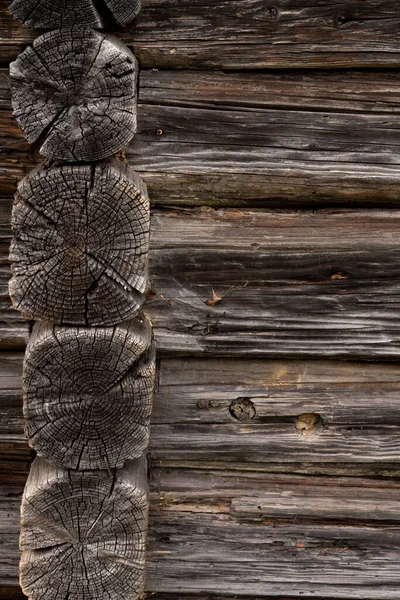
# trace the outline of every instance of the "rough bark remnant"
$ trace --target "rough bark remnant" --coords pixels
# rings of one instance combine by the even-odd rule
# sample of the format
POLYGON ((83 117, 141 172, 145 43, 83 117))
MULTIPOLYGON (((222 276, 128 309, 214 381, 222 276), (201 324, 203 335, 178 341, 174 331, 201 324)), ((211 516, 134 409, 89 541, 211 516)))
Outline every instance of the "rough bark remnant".
POLYGON ((113 478, 105 471, 80 473, 56 468, 43 459, 37 458, 32 466, 22 501, 20 546, 22 550, 21 565, 21 584, 24 592, 33 600, 53 600, 57 598, 83 598, 97 600, 135 600, 144 589, 145 541, 147 521, 147 505, 146 460, 142 459, 128 463, 124 469, 115 472, 113 478))
POLYGON ((132 138, 136 130, 136 87, 138 67, 134 54, 116 38, 88 29, 72 27, 64 30, 46 33, 35 40, 32 47, 28 47, 10 66, 13 108, 15 117, 30 143, 44 141, 39 151, 49 159, 64 161, 94 161, 108 157, 121 150, 132 138))
POLYGON ((132 21, 139 13, 141 6, 141 0, 14 0, 9 8, 16 19, 22 22, 27 26, 36 28, 51 29, 72 25, 78 22, 85 26, 102 27, 110 23, 111 18, 117 24, 123 25, 132 21))
POLYGON ((113 325, 136 315, 144 301, 148 285, 147 262, 149 243, 149 201, 145 185, 132 169, 117 161, 90 166, 66 166, 35 170, 21 182, 15 200, 12 218, 14 233, 10 255, 13 266, 13 276, 9 285, 10 294, 15 307, 30 319, 41 319, 56 323, 83 325, 113 325))
POLYGON ((154 384, 155 365, 151 326, 146 319, 137 319, 113 328, 88 328, 60 327, 36 323, 26 352, 23 380, 24 410, 26 434, 32 447, 42 456, 46 457, 54 464, 73 469, 105 469, 122 466, 126 460, 139 457, 148 445, 149 425, 154 384))

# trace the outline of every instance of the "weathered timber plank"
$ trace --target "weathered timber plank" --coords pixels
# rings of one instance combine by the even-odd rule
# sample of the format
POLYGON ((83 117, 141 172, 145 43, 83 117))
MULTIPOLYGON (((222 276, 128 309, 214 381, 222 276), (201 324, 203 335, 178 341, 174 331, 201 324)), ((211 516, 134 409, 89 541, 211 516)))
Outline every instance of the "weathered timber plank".
MULTIPOLYGON (((153 466, 181 466, 272 472, 324 473, 373 476, 400 476, 400 400, 400 371, 394 363, 362 363, 331 361, 296 361, 225 359, 185 359, 162 359, 159 371, 159 382, 152 418, 150 450, 153 466), (303 435, 295 427, 296 417, 305 413, 319 414, 323 422, 312 435, 303 435), (232 403, 242 402, 245 397, 255 409, 248 417, 232 414, 232 403)), ((0 466, 12 465, 15 476, 25 472, 30 456, 23 434, 21 387, 22 355, 0 353, 0 383, 11 364, 12 374, 6 378, 1 395, 0 466)))
MULTIPOLYGON (((347 67, 361 66, 366 67, 399 66, 400 48, 397 34, 400 20, 396 0, 355 0, 351 2, 336 2, 332 0, 276 0, 271 6, 257 0, 209 0, 143 0, 141 13, 135 23, 119 33, 124 42, 130 44, 144 67, 230 69, 347 67)), ((3 16, 0 29, 0 42, 4 47, 4 59, 15 56, 19 46, 32 40, 37 33, 26 29, 14 20, 7 8, 11 0, 1 0, 0 9, 3 16)))
MULTIPOLYGON (((149 542, 147 554, 147 591, 161 594, 160 599, 169 600, 168 593, 177 593, 180 600, 192 597, 202 600, 224 598, 234 594, 246 600, 258 596, 265 598, 311 597, 324 598, 397 599, 400 585, 398 559, 399 527, 399 482, 341 478, 320 478, 185 470, 153 469, 150 485, 151 511, 149 521, 149 542)), ((19 488, 9 486, 0 505, 0 522, 4 524, 1 531, 9 553, 0 563, 0 580, 3 585, 16 585, 18 554, 17 549, 19 488)))
MULTIPOLYGON (((399 290, 400 212, 396 210, 338 210, 298 211, 205 209, 195 211, 155 210, 153 215, 150 266, 153 292, 145 308, 154 325, 160 355, 182 354, 201 355, 243 355, 279 357, 351 358, 373 360, 400 360, 400 324, 398 320, 399 290), (211 306, 214 291, 222 299, 211 306)), ((28 326, 11 311, 7 293, 9 271, 4 253, 0 272, 2 309, 0 316, 2 340, 0 348, 24 347, 28 326)))
MULTIPOLYGON (((360 203, 398 204, 400 199, 399 144, 399 75, 395 73, 355 73, 354 77, 344 74, 284 75, 262 74, 256 76, 241 74, 202 74, 147 71, 141 74, 138 133, 127 151, 127 156, 148 183, 153 204, 230 204, 275 205, 355 202, 360 203)), ((39 155, 26 143, 9 110, 10 103, 3 75, 0 123, 2 132, 0 166, 0 183, 4 194, 14 193, 17 182, 39 161, 39 155)))

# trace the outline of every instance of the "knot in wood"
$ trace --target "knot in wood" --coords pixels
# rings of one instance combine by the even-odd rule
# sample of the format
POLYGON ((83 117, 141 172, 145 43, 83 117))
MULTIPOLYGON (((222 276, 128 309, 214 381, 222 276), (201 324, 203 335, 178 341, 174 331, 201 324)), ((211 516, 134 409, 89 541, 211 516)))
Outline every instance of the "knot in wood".
POLYGON ((245 422, 253 419, 256 415, 256 410, 254 405, 250 398, 239 398, 232 401, 229 410, 232 417, 242 422, 245 422))
POLYGON ((295 418, 295 427, 298 432, 302 435, 308 436, 313 435, 317 432, 320 427, 322 423, 321 417, 317 414, 313 413, 305 413, 295 418))
POLYGON ((111 26, 110 19, 114 19, 114 24, 124 25, 132 21, 140 13, 141 5, 141 0, 14 0, 9 8, 16 18, 27 26, 43 29, 54 29, 75 24, 79 18, 80 26, 95 27, 103 27, 107 25, 111 26))
POLYGON ((12 216, 14 234, 10 251, 13 275, 9 287, 13 306, 29 318, 59 323, 82 325, 114 325, 137 314, 145 299, 148 286, 148 258, 150 221, 149 204, 146 187, 140 178, 122 162, 113 161, 95 166, 66 166, 35 170, 20 183, 15 199, 12 216))
POLYGON ((115 37, 80 27, 71 27, 64 30, 48 32, 36 39, 10 66, 12 102, 15 117, 29 142, 43 141, 40 152, 50 160, 73 162, 89 162, 107 158, 120 151, 132 138, 136 131, 137 109, 137 81, 138 67, 134 54, 115 37))

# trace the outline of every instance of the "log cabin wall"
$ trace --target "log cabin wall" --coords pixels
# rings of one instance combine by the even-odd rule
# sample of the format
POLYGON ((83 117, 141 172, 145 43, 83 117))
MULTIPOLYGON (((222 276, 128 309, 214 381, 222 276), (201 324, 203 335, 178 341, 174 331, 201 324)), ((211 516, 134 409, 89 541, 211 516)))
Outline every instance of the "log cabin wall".
MULTIPOLYGON (((125 156, 147 183, 153 205, 150 259, 151 291, 145 308, 154 326, 158 357, 158 392, 155 398, 150 445, 150 508, 146 591, 156 600, 270 599, 398 599, 400 595, 400 444, 400 352, 399 295, 400 171, 399 164, 400 54, 398 5, 394 0, 326 1, 319 0, 235 1, 143 0, 142 11, 134 25, 113 32, 131 48, 141 65, 137 133, 125 156)), ((8 3, 0 0, 0 124, 1 128, 0 193, 1 262, 0 267, 0 597, 5 600, 23 597, 18 586, 19 505, 32 455, 23 435, 21 392, 22 356, 31 326, 11 309, 8 293, 11 206, 16 184, 41 160, 36 147, 29 146, 11 115, 8 65, 38 34, 18 24, 6 10, 8 3)))

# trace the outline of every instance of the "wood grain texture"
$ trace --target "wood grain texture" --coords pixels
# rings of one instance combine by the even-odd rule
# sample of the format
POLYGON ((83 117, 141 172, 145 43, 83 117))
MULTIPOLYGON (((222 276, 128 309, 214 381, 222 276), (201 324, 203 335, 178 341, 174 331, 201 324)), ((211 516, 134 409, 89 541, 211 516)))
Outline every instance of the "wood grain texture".
POLYGON ((27 318, 43 320, 55 323, 86 325, 113 325, 136 315, 143 304, 148 285, 147 266, 149 243, 149 201, 145 185, 135 172, 121 161, 89 166, 68 166, 34 170, 20 183, 14 203, 12 217, 13 238, 10 253, 13 275, 9 287, 12 303, 27 318))
POLYGON ((57 0, 14 0, 9 8, 15 18, 27 26, 35 28, 52 29, 74 25, 78 22, 83 26, 100 27, 126 24, 133 20, 139 12, 141 7, 141 0, 57 0))
MULTIPOLYGON (((399 159, 399 75, 395 72, 361 72, 272 74, 216 73, 141 71, 137 134, 127 151, 127 156, 138 172, 144 177, 154 204, 279 206, 324 204, 399 205, 400 196, 399 159)), ((5 74, 0 89, 0 124, 1 128, 0 183, 4 194, 14 193, 17 182, 38 162, 39 157, 24 140, 11 115, 7 78, 5 74)))
MULTIPOLYGON (((396 0, 358 0, 343 2, 332 0, 277 0, 268 4, 257 0, 208 0, 143 0, 141 13, 134 25, 119 33, 124 42, 132 45, 143 67, 217 69, 311 68, 342 67, 398 67, 400 49, 397 34, 399 25, 398 6, 396 0)), ((0 41, 5 47, 5 58, 15 56, 20 45, 32 40, 35 35, 14 20, 12 14, 5 13, 10 0, 1 0, 0 9, 5 15, 1 22, 0 41)))
POLYGON ((40 152, 48 159, 71 162, 80 161, 93 161, 106 158, 121 150, 132 138, 136 130, 136 89, 138 69, 135 57, 118 39, 89 29, 82 29, 77 26, 57 31, 48 32, 36 39, 10 66, 10 73, 14 116, 30 143, 41 140, 40 152))
POLYGON ((139 457, 147 448, 149 436, 149 419, 151 411, 155 372, 155 360, 151 328, 147 320, 139 318, 111 328, 76 328, 36 324, 28 345, 25 358, 23 380, 24 412, 26 433, 31 445, 38 453, 57 465, 75 469, 98 469, 122 467, 126 460, 139 457))
POLYGON ((22 551, 20 566, 21 587, 26 595, 33 600, 52 600, 56 597, 121 600, 133 600, 140 596, 144 588, 145 549, 148 505, 147 500, 147 469, 146 458, 130 462, 121 470, 115 471, 113 475, 103 471, 81 473, 54 468, 42 459, 36 459, 32 466, 22 499, 20 547, 22 551))
MULTIPOLYGON (((152 232, 150 256, 151 290, 145 311, 153 322, 160 355, 231 355, 298 358, 302 357, 379 360, 399 360, 400 340, 398 332, 400 218, 397 210, 327 210, 311 211, 210 209, 188 210, 154 210, 151 227, 152 232), (213 289, 221 300, 213 303, 213 289)), ((29 326, 11 312, 7 295, 9 268, 3 254, 3 268, 0 272, 2 297, 0 348, 24 348, 29 326)))
MULTIPOLYGON (((399 483, 393 480, 285 476, 254 473, 230 473, 218 471, 153 469, 150 485, 150 509, 146 591, 161 600, 171 600, 172 594, 180 600, 224 600, 264 598, 288 599, 293 598, 393 600, 398 599, 399 579, 398 553, 399 483)), ((9 514, 1 533, 10 545, 8 563, 1 566, 1 581, 16 584, 18 553, 15 534, 18 530, 18 489, 14 488, 6 504, 1 503, 0 522, 9 514)))
MULTIPOLYGON (((158 372, 157 389, 151 421, 150 452, 153 466, 219 469, 232 472, 248 471, 252 472, 322 474, 373 477, 399 477, 400 376, 398 366, 393 363, 379 363, 229 359, 162 359, 158 372), (323 424, 311 435, 303 435, 295 427, 295 418, 304 413, 320 414, 323 424), (252 418, 235 418, 230 407, 245 398, 255 408, 252 418)), ((0 353, 0 381, 5 390, 1 393, 0 468, 25 475, 30 456, 28 446, 23 434, 22 402, 20 396, 22 355, 0 353)))

